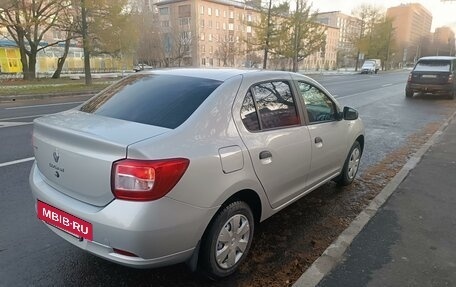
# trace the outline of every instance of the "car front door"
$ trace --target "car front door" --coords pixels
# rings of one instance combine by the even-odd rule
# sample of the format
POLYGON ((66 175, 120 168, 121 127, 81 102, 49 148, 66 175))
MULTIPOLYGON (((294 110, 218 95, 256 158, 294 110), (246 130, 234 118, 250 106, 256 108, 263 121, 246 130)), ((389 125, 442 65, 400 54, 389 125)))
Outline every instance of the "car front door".
POLYGON ((234 109, 234 117, 239 119, 238 124, 241 136, 248 150, 255 172, 263 187, 273 208, 277 208, 291 200, 305 190, 307 176, 310 169, 311 157, 311 150, 310 135, 306 126, 301 125, 301 117, 297 108, 296 101, 293 91, 291 79, 286 80, 280 79, 254 83, 243 83, 238 95, 243 98, 240 109, 234 109))
POLYGON ((309 189, 336 175, 342 168, 346 157, 348 134, 348 124, 345 120, 340 120, 339 110, 333 100, 323 91, 314 84, 303 81, 297 81, 298 89, 304 102, 308 120, 308 127, 311 138, 312 155, 311 168, 307 181, 309 189))

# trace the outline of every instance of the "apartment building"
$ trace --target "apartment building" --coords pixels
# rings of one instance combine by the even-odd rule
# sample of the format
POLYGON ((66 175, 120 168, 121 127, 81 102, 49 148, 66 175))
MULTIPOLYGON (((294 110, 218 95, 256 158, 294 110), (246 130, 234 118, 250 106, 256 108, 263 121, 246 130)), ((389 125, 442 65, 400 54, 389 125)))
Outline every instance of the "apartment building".
POLYGON ((252 6, 239 2, 227 0, 166 0, 156 4, 158 10, 160 25, 165 34, 165 53, 181 59, 181 64, 185 66, 204 67, 242 67, 249 66, 251 62, 249 58, 252 53, 249 41, 253 36, 252 23, 259 20, 259 14, 252 6))
POLYGON ((393 20, 392 24, 395 32, 396 44, 399 49, 400 60, 405 63, 412 63, 421 56, 422 41, 431 34, 432 16, 431 12, 419 3, 410 3, 408 4, 402 4, 398 6, 388 8, 386 15, 393 20))
POLYGON ((436 28, 433 37, 435 52, 436 55, 454 55, 455 53, 455 34, 453 30, 449 27, 445 26, 444 27, 440 27, 436 28))
POLYGON ((300 67, 305 70, 332 70, 337 68, 337 60, 340 35, 340 29, 336 27, 328 26, 325 25, 326 31, 326 41, 325 48, 312 54, 302 61, 300 67))
POLYGON ((354 48, 353 43, 353 37, 359 37, 361 31, 361 27, 362 23, 360 19, 340 12, 341 11, 333 11, 331 12, 325 12, 317 14, 317 21, 327 26, 339 28, 339 32, 338 47, 345 50, 350 50, 354 48))

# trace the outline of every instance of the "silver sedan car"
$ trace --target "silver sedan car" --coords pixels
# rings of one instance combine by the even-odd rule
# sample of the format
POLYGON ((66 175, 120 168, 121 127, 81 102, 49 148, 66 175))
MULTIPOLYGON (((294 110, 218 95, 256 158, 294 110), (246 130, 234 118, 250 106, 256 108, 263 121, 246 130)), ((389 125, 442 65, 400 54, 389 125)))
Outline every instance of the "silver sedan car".
POLYGON ((76 246, 100 257, 126 266, 147 268, 187 262, 192 270, 200 270, 213 279, 231 275, 246 257, 253 239, 255 225, 332 179, 342 185, 349 185, 356 176, 364 146, 364 127, 355 110, 347 107, 341 108, 333 97, 318 83, 303 75, 285 72, 232 70, 178 69, 138 73, 117 82, 75 109, 34 120, 33 144, 36 161, 31 171, 30 184, 36 203, 37 217, 58 235, 76 246))

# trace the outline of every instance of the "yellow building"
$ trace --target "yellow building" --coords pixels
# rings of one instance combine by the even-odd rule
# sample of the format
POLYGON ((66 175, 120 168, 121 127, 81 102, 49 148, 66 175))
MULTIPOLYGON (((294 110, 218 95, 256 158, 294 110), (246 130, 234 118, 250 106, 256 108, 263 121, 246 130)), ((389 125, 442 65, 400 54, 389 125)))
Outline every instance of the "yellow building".
POLYGON ((14 42, 7 40, 0 40, 0 73, 17 73, 22 72, 22 64, 20 59, 20 55, 19 48, 15 47, 14 42))

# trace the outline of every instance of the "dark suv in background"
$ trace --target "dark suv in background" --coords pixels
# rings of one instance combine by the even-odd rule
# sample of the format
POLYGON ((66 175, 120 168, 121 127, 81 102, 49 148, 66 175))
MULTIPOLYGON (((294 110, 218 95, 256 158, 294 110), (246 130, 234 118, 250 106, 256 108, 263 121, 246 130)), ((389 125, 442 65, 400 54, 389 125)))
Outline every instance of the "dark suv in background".
POLYGON ((432 94, 445 95, 452 99, 456 98, 456 57, 440 56, 434 56, 430 57, 424 57, 419 59, 409 76, 406 87, 406 98, 412 98, 415 92, 427 93, 432 94))

